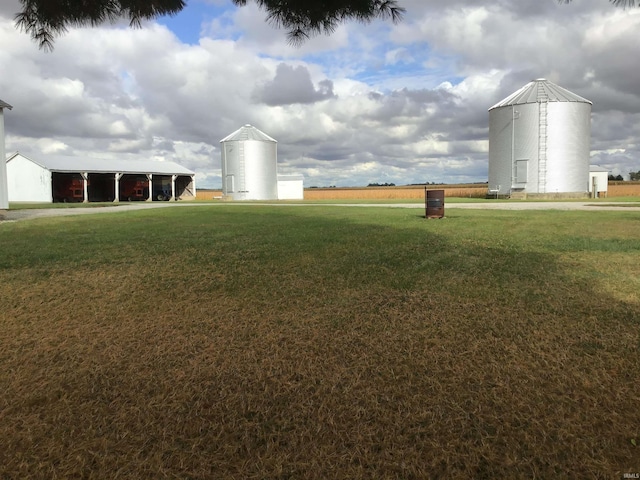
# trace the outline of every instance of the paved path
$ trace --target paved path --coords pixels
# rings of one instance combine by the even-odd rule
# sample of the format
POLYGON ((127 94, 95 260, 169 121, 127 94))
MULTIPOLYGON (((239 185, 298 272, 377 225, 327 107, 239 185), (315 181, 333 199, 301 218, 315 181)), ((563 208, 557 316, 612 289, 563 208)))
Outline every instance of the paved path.
MULTIPOLYGON (((161 202, 152 202, 150 203, 124 203, 119 205, 94 207, 58 208, 34 209, 17 209, 5 211, 0 211, 0 221, 15 221, 35 218, 46 217, 123 212, 150 208, 205 207, 214 208, 221 205, 238 205, 305 206, 309 207, 318 206, 382 207, 393 208, 409 208, 424 209, 424 203, 370 204, 357 203, 325 204, 299 203, 209 203, 181 202, 177 203, 161 202)), ((475 203, 446 203, 445 208, 450 209, 461 208, 465 209, 524 210, 552 210, 627 211, 640 212, 640 202, 633 203, 627 202, 604 202, 600 203, 588 202, 479 202, 475 203)))

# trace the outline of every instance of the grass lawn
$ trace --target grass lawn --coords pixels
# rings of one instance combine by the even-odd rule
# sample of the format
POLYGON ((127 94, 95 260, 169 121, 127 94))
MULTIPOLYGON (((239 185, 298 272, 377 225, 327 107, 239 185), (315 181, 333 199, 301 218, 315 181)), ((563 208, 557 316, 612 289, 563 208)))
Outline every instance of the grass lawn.
POLYGON ((423 209, 217 205, 0 222, 0 478, 178 478, 201 479, 400 478, 617 478, 640 471, 640 216, 635 212, 493 211, 451 209, 443 220, 425 220, 423 209))

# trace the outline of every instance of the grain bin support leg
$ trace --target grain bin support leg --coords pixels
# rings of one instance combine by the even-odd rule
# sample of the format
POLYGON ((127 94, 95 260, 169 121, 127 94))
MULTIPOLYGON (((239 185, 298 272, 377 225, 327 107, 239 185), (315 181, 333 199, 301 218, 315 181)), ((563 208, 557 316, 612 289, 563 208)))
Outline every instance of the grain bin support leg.
POLYGON ((175 183, 178 176, 176 175, 172 175, 171 184, 171 196, 170 200, 173 201, 177 200, 175 196, 175 183))

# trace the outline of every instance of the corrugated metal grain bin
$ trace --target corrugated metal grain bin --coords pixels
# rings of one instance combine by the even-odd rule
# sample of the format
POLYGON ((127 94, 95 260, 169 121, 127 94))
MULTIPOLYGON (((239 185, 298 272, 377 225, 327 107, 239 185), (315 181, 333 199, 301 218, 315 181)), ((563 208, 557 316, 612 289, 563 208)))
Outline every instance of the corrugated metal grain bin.
POLYGON ((591 125, 591 102, 543 78, 531 82, 489 109, 489 191, 497 190, 499 195, 510 195, 515 193, 534 194, 582 193, 588 192, 591 125))
POLYGON ((430 190, 425 187, 425 214, 426 218, 443 218, 445 209, 445 190, 430 190))
POLYGON ((221 140, 222 163, 223 197, 232 200, 278 200, 277 165, 277 143, 274 139, 252 126, 248 124, 221 140))

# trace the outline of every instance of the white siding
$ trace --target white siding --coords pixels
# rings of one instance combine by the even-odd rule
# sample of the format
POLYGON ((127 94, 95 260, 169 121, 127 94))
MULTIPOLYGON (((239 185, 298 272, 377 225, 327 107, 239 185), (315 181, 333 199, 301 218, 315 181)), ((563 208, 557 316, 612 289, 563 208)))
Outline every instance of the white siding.
POLYGON ((589 186, 589 193, 593 192, 594 182, 598 193, 599 192, 608 192, 608 172, 605 171, 601 172, 598 171, 594 172, 590 172, 589 177, 590 177, 589 186))
POLYGON ((30 160, 18 154, 12 158, 7 164, 8 186, 9 201, 14 202, 35 202, 50 203, 53 201, 52 196, 52 176, 50 171, 34 163, 30 160))
POLYGON ((288 176, 278 176, 278 200, 300 200, 304 199, 303 176, 301 175, 292 175, 288 176))

